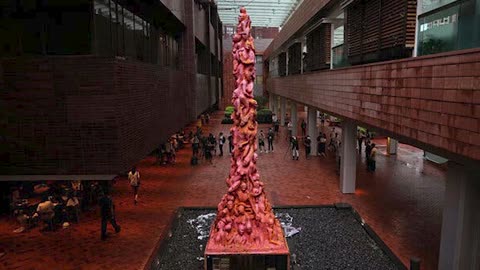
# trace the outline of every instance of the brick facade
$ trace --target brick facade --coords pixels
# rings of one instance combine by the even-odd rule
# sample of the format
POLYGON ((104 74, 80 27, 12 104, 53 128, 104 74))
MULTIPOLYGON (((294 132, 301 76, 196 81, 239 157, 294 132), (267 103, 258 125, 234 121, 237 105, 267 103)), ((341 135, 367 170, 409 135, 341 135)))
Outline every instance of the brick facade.
POLYGON ((280 95, 304 104, 316 107, 323 111, 354 120, 383 131, 406 142, 458 160, 480 160, 480 49, 472 49, 428 56, 332 70, 316 72, 279 78, 269 78, 266 85, 269 92, 280 95))
POLYGON ((191 113, 184 108, 194 107, 193 100, 185 98, 190 90, 185 83, 185 73, 145 63, 90 56, 76 57, 45 57, 33 59, 18 58, 2 61, 6 90, 1 93, 3 112, 14 117, 8 117, 6 128, 6 149, 1 147, 2 171, 6 174, 116 174, 124 171, 153 150, 168 137, 191 120, 191 113))

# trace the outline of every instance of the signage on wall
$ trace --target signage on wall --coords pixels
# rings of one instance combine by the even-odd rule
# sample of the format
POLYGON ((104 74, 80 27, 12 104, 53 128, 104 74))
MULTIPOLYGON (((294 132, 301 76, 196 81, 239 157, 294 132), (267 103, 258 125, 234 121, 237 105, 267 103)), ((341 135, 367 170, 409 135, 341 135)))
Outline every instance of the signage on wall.
POLYGON ((420 25, 420 32, 422 32, 433 29, 434 28, 443 26, 451 24, 458 22, 458 14, 453 14, 448 16, 428 22, 425 23, 420 25))

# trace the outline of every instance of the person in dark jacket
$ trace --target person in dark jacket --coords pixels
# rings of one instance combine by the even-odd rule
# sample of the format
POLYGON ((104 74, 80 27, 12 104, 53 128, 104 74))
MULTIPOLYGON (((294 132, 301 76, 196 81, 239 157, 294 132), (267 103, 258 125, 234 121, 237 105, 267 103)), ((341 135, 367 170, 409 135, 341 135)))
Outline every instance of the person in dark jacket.
POLYGON ((297 138, 294 136, 292 136, 291 139, 292 158, 292 160, 299 160, 299 147, 297 138))
POLYGON ((101 240, 106 240, 107 236, 107 222, 109 221, 115 230, 116 234, 120 232, 121 228, 116 222, 115 213, 115 208, 112 200, 111 197, 102 191, 101 193, 100 191, 100 197, 99 204, 101 212, 101 240))
POLYGON ((307 136, 304 141, 305 150, 306 152, 305 151, 306 157, 305 155, 306 159, 309 159, 309 157, 311 153, 311 141, 310 136, 307 135, 307 136))
POLYGON ((368 139, 365 143, 366 145, 365 152, 366 158, 367 170, 370 170, 370 158, 372 147, 372 146, 369 140, 368 139))

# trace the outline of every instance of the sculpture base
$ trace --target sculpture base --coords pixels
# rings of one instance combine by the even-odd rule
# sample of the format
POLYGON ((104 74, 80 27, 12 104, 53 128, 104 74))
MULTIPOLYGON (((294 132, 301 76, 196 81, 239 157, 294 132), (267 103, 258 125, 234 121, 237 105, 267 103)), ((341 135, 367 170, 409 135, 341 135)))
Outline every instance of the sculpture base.
POLYGON ((205 250, 205 270, 259 270, 290 270, 290 253, 285 237, 280 244, 266 247, 252 247, 240 245, 218 246, 220 245, 215 244, 213 238, 209 238, 205 250))
POLYGON ((284 254, 276 255, 248 254, 250 255, 206 255, 205 262, 205 270, 289 270, 289 254, 284 254))

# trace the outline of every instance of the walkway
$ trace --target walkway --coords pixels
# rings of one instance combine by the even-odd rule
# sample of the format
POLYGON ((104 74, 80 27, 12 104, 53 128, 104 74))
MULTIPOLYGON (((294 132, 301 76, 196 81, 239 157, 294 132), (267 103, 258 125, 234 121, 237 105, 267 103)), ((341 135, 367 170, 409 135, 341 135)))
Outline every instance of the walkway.
MULTIPOLYGON (((195 167, 189 166, 190 148, 179 151, 175 166, 155 166, 153 157, 147 157, 137 165, 142 177, 139 206, 133 206, 133 198, 126 179, 121 179, 115 187, 114 200, 117 206, 117 219, 123 230, 102 243, 99 236, 100 221, 98 212, 83 214, 80 224, 56 232, 40 233, 37 228, 22 234, 14 234, 15 225, 12 221, 0 220, 0 252, 4 249, 7 254, 0 259, 0 269, 140 269, 147 261, 158 239, 166 233, 165 227, 173 210, 179 206, 215 206, 226 190, 224 180, 228 174, 229 157, 215 157, 213 165, 203 163, 195 167)), ((374 174, 366 172, 363 157, 358 169, 357 191, 355 195, 340 195, 333 155, 325 160, 315 157, 305 161, 302 148, 300 161, 292 161, 284 137, 277 140, 274 153, 260 154, 259 171, 266 186, 266 192, 274 205, 314 205, 347 202, 352 205, 406 265, 411 255, 422 258, 423 269, 436 269, 437 265, 445 176, 445 172, 422 159, 422 152, 415 148, 401 145, 397 156, 378 155, 377 170, 374 174)), ((221 114, 217 113, 212 118, 212 125, 207 131, 217 134, 221 131, 228 133, 228 125, 219 125, 221 114)), ((378 140, 379 145, 386 143, 378 140)))

